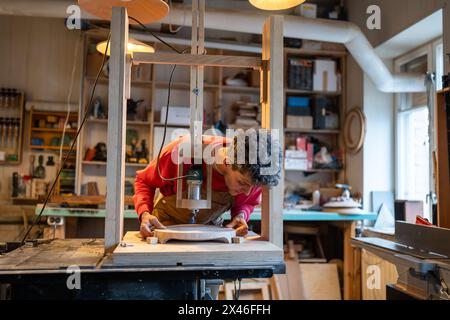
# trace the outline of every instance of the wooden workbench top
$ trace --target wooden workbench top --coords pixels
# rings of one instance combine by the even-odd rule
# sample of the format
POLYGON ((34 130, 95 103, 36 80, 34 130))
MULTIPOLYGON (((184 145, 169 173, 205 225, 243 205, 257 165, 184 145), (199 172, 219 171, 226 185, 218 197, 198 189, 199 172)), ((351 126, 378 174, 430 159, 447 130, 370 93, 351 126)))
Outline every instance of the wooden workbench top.
POLYGON ((242 244, 229 244, 217 242, 195 242, 173 241, 163 244, 151 245, 141 239, 138 232, 128 232, 123 239, 124 247, 118 246, 113 252, 111 261, 106 266, 140 266, 144 265, 149 266, 176 266, 209 265, 220 266, 243 265, 271 265, 283 263, 283 250, 271 243, 266 241, 245 239, 242 244))

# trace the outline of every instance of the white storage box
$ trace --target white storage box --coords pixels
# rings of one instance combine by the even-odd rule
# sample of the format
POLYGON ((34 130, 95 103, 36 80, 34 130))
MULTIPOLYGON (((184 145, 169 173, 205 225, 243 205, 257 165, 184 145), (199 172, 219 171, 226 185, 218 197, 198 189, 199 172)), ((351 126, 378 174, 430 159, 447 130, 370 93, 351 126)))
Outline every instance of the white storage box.
MULTIPOLYGON (((190 125, 190 108, 186 107, 178 107, 170 106, 169 110, 168 121, 167 123, 173 125, 190 125)), ((165 122, 166 110, 166 106, 162 107, 161 112, 160 123, 164 123, 165 122)))
POLYGON ((289 158, 285 158, 285 170, 308 170, 308 161, 306 158, 304 159, 289 158))
POLYGON ((307 151, 305 150, 286 150, 285 152, 285 156, 286 158, 297 159, 307 159, 307 151))
POLYGON ((336 62, 331 60, 315 60, 315 70, 313 78, 313 91, 324 91, 337 92, 337 85, 336 62))

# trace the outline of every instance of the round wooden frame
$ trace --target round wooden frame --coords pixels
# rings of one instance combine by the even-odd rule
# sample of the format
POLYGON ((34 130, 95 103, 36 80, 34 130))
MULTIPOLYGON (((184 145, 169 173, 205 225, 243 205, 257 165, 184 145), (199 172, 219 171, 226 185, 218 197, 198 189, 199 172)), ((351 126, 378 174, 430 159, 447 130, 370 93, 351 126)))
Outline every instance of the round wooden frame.
MULTIPOLYGON (((165 17, 169 12, 169 7, 167 3, 161 0, 129 0, 125 1, 119 0, 78 0, 78 3, 82 10, 92 15, 101 19, 111 21, 112 7, 126 7, 128 15, 140 21, 141 23, 146 24, 157 21, 165 17)), ((129 23, 132 24, 137 24, 137 22, 130 18, 129 23)))
POLYGON ((343 134, 343 138, 345 146, 347 152, 352 153, 358 153, 362 147, 364 143, 366 132, 366 118, 363 112, 360 107, 356 107, 349 111, 347 115, 344 123, 343 134), (358 136, 358 138, 354 140, 351 136, 351 130, 354 119, 358 120, 360 124, 360 130, 358 136))

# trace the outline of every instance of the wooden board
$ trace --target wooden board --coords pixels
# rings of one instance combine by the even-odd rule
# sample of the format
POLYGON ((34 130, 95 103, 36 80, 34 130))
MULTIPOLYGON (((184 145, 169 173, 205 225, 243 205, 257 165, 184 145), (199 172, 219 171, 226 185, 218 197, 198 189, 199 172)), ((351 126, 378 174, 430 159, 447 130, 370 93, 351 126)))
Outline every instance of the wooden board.
POLYGON ((189 242, 175 241, 164 244, 151 245, 142 240, 138 232, 128 232, 122 241, 128 245, 125 247, 119 246, 113 251, 112 258, 104 267, 125 266, 196 266, 200 265, 219 266, 271 266, 283 263, 283 251, 279 248, 271 243, 266 241, 252 240, 245 239, 243 243, 239 244, 230 244, 215 242, 197 242, 193 243, 189 242))
POLYGON ((386 300, 386 285, 391 284, 397 284, 398 274, 395 265, 387 261, 364 249, 362 249, 362 295, 362 300, 386 300), (380 277, 379 279, 375 278, 377 270, 380 277))
POLYGON ((114 7, 112 10, 111 33, 111 51, 109 76, 108 99, 107 152, 107 175, 106 180, 108 188, 106 199, 105 240, 105 248, 109 253, 120 241, 123 234, 123 220, 125 185, 124 186, 125 175, 125 152, 126 120, 126 99, 130 98, 128 94, 129 83, 127 80, 130 68, 126 51, 128 40, 128 17, 125 8, 114 7))
MULTIPOLYGON (((265 279, 243 279, 241 282, 239 294, 239 300, 270 300, 270 285, 269 280, 265 279)), ((234 300, 235 293, 235 284, 232 282, 226 282, 224 285, 224 300, 234 300)), ((236 284, 236 290, 239 290, 239 284, 236 284)))
POLYGON ((309 300, 341 300, 341 294, 338 276, 337 267, 335 264, 328 264, 299 264, 301 283, 303 290, 304 299, 309 300))
POLYGON ((0 271, 13 269, 18 270, 38 270, 65 269, 71 265, 75 265, 82 269, 94 269, 102 258, 104 254, 103 240, 89 239, 72 239, 70 240, 55 240, 48 243, 42 244, 35 248, 24 246, 5 255, 0 256, 0 271))
MULTIPOLYGON (((271 130, 272 138, 276 137, 275 133, 279 133, 279 142, 281 150, 284 150, 284 142, 283 129, 284 115, 283 60, 283 16, 270 16, 266 21, 263 28, 262 55, 262 60, 266 62, 261 70, 261 101, 262 119, 261 124, 262 128, 271 130)), ((272 188, 262 187, 262 194, 261 234, 263 238, 275 244, 281 248, 283 247, 283 209, 284 187, 284 170, 281 170, 281 175, 280 180, 277 186, 272 188)), ((283 165, 280 163, 272 165, 283 165)))
MULTIPOLYGON (((69 196, 55 195, 50 198, 50 203, 55 205, 59 205, 63 204, 71 206, 77 206, 98 205, 102 205, 106 203, 106 198, 104 195, 94 196, 85 195, 81 196, 69 196)), ((134 205, 133 196, 125 196, 124 201, 125 205, 134 205)))
POLYGON ((192 66, 215 67, 253 68, 259 68, 261 65, 261 59, 257 57, 235 56, 213 55, 208 55, 182 54, 182 55, 175 53, 137 53, 139 52, 133 54, 133 64, 162 64, 192 66))
POLYGON ((435 177, 436 179, 436 188, 438 201, 437 205, 438 209, 438 226, 444 228, 450 228, 450 197, 447 196, 450 194, 450 176, 449 153, 449 138, 448 133, 450 132, 447 126, 447 118, 448 116, 446 111, 445 96, 443 92, 437 94, 435 105, 436 132, 437 142, 435 177))
POLYGON ((236 236, 236 231, 231 228, 224 228, 215 226, 207 225, 199 225, 201 224, 193 225, 186 224, 184 225, 176 225, 170 226, 165 229, 156 229, 154 232, 156 237, 158 238, 159 242, 163 244, 170 240, 197 241, 219 241, 227 243, 231 243, 232 237, 236 236))

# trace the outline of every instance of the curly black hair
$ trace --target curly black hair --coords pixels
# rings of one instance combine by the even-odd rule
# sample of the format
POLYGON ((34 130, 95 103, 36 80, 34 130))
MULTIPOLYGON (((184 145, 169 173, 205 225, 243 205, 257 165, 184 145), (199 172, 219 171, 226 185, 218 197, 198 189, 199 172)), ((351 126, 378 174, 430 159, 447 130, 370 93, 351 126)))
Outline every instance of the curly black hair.
POLYGON ((239 130, 233 139, 232 156, 232 169, 237 170, 243 174, 248 174, 252 180, 254 185, 262 185, 272 187, 277 186, 281 176, 281 163, 282 151, 278 140, 274 139, 270 131, 265 129, 256 130, 250 129, 246 131, 239 130))

